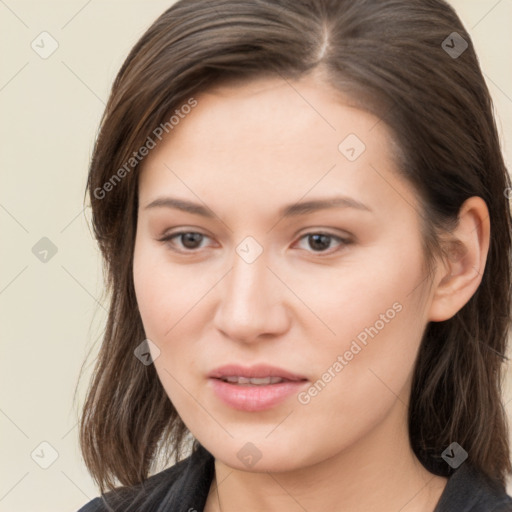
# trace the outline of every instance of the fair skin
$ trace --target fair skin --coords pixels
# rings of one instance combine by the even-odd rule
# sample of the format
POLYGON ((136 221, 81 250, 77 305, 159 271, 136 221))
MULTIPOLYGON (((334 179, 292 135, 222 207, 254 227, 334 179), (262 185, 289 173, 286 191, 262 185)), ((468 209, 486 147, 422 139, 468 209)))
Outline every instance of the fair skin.
POLYGON ((349 106, 313 76, 291 83, 271 78, 212 89, 196 97, 198 105, 146 158, 139 182, 139 207, 134 259, 135 290, 146 335, 161 351, 154 364, 164 389, 190 431, 215 458, 215 475, 204 511, 320 512, 326 510, 400 512, 433 512, 447 480, 429 473, 410 449, 407 428, 407 406, 414 361, 426 324, 451 318, 470 298, 480 283, 488 248, 490 229, 486 205, 479 197, 470 198, 461 208, 459 224, 451 236, 461 242, 463 250, 446 260, 439 260, 433 275, 426 276, 422 262, 419 205, 415 190, 395 173, 386 126, 372 115, 349 106), (297 393, 265 411, 237 411, 220 400, 209 385, 207 374, 219 365, 268 363, 307 377, 301 392, 307 392, 351 345, 361 332, 372 326, 396 303, 402 306, 326 386, 307 403, 300 403, 297 393), (361 201, 371 211, 341 206, 285 217, 278 215, 283 205, 341 195, 361 201), (148 207, 154 200, 172 196, 206 206, 214 215, 210 218, 163 205, 148 207), (350 162, 337 147, 348 134, 355 134, 367 147, 358 158, 350 162), (264 251, 250 264, 236 252, 237 246, 250 235, 264 251), (250 441, 262 456, 250 469, 236 454, 250 441), (164 242, 158 240, 179 231, 203 234, 196 239, 177 236, 164 242), (314 233, 331 234, 322 249, 315 245, 314 233), (345 245, 337 237, 352 241, 345 245))

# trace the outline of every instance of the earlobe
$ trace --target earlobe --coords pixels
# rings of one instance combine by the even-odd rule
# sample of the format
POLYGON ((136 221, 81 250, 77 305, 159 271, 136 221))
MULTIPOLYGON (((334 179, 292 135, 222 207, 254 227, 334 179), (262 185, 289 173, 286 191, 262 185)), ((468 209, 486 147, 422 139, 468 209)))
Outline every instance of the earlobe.
POLYGON ((449 235, 449 239, 445 242, 447 253, 442 263, 438 265, 434 278, 433 294, 428 319, 432 321, 444 321, 452 317, 469 301, 476 291, 482 280, 490 242, 490 220, 486 203, 481 197, 473 196, 465 201, 460 208, 457 227, 449 235))

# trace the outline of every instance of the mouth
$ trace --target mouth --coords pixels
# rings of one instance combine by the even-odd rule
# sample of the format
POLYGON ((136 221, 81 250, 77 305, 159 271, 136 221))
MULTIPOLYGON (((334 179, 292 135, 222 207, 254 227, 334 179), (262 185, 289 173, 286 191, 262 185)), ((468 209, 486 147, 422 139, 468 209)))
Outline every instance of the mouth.
POLYGON ((305 376, 297 374, 282 368, 265 364, 259 364, 248 367, 235 364, 229 364, 215 369, 208 374, 208 377, 220 379, 232 383, 260 385, 265 385, 278 383, 282 381, 294 381, 308 380, 305 376))
POLYGON ((292 381, 279 377, 270 377, 254 378, 250 378, 239 376, 227 376, 225 377, 221 377, 220 380, 233 384, 245 386, 261 386, 277 384, 283 382, 292 382, 292 381))
POLYGON ((237 365, 227 365, 212 371, 208 376, 210 385, 215 395, 223 404, 235 409, 247 412, 255 412, 272 408, 283 402, 292 395, 297 393, 305 386, 308 381, 306 377, 298 375, 283 369, 266 365, 260 365, 249 367, 244 367, 237 365))

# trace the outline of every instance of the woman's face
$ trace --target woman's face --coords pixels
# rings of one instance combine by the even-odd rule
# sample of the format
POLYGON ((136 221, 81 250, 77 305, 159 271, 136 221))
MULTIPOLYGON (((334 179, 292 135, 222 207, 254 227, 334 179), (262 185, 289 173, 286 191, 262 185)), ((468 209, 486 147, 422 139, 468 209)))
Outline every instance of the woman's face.
POLYGON ((191 433, 218 459, 237 469, 284 471, 308 466, 366 443, 368 447, 392 436, 406 436, 407 403, 413 366, 433 298, 425 292, 428 280, 423 267, 418 199, 410 186, 396 175, 388 131, 376 117, 345 105, 335 92, 311 77, 298 82, 267 79, 230 87, 223 86, 196 97, 196 105, 149 154, 140 177, 138 221, 133 270, 138 303, 147 338, 151 340, 155 366, 164 389, 191 433), (249 381, 235 377, 277 377, 278 379, 249 381), (217 377, 234 377, 231 384, 217 377), (226 365, 242 367, 222 369, 226 365))

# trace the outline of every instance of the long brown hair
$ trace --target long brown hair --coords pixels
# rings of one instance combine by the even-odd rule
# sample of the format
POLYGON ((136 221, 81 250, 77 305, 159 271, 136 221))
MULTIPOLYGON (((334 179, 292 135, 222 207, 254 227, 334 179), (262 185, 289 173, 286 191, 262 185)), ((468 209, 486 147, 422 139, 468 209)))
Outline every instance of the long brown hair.
POLYGON ((491 100, 469 34, 452 8, 442 0, 209 0, 179 0, 155 21, 130 52, 115 79, 94 148, 88 179, 94 232, 102 252, 110 300, 108 320, 81 418, 80 443, 86 465, 101 489, 140 483, 151 474, 159 457, 181 459, 188 431, 161 385, 153 365, 142 365, 133 352, 145 337, 134 289, 132 270, 138 206, 137 177, 140 161, 131 160, 162 125, 170 129, 169 117, 205 89, 223 81, 243 80, 269 75, 292 81, 320 69, 324 80, 387 124, 401 152, 397 162, 398 172, 414 186, 421 201, 426 262, 442 250, 439 234, 455 224, 461 204, 471 196, 481 196, 488 206, 491 224, 490 248, 481 284, 467 304, 452 319, 428 323, 415 365, 409 410, 409 431, 412 448, 423 465, 435 474, 449 476, 452 470, 440 455, 454 440, 468 452, 470 463, 502 484, 510 470, 507 422, 501 399, 502 370, 510 321, 511 219, 507 195, 511 185, 500 148, 491 100), (459 56, 449 49, 462 49, 467 42, 467 47, 459 56))

